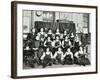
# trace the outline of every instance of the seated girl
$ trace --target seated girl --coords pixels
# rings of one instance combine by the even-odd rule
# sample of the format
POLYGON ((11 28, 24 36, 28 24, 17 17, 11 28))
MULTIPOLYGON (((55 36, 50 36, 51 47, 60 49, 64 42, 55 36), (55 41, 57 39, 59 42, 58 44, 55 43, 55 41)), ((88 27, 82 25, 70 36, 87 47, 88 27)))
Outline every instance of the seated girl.
POLYGON ((45 51, 41 57, 42 63, 43 68, 47 66, 51 66, 53 62, 52 59, 52 53, 49 49, 49 48, 46 49, 46 53, 45 51))
POLYGON ((74 62, 75 64, 79 64, 79 56, 80 56, 80 53, 83 54, 83 50, 82 47, 81 48, 79 47, 79 51, 76 51, 74 55, 74 62), (79 52, 80 52, 80 53, 79 52))
MULTIPOLYGON (((79 58, 80 60, 79 60, 79 64, 85 66, 85 65, 89 65, 90 64, 90 61, 89 61, 89 55, 86 53, 86 48, 84 47, 83 54, 81 53, 81 49, 80 49, 80 51, 79 51, 80 55, 79 55, 79 58)), ((81 48, 81 47, 80 47, 81 48)))
POLYGON ((63 57, 64 57, 64 64, 68 64, 69 65, 73 64, 73 54, 70 49, 71 48, 68 48, 63 57))
POLYGON ((56 51, 53 57, 54 59, 54 64, 63 64, 63 52, 60 47, 59 49, 58 47, 58 51, 56 51))
POLYGON ((88 58, 87 57, 85 49, 84 52, 82 47, 80 47, 79 50, 75 55, 76 59, 77 59, 77 63, 80 65, 84 65, 83 66, 90 64, 90 62, 88 58))

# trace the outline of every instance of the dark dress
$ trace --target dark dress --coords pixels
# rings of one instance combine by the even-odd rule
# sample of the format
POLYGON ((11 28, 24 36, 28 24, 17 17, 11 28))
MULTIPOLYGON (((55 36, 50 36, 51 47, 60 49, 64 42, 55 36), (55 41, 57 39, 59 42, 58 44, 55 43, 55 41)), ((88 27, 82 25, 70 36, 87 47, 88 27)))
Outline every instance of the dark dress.
POLYGON ((49 38, 50 37, 51 40, 53 40, 53 34, 49 34, 50 33, 47 34, 49 38))
POLYGON ((46 41, 46 47, 51 48, 52 48, 52 42, 50 41, 46 41))
POLYGON ((61 61, 62 53, 57 53, 56 59, 55 60, 55 64, 63 64, 62 59, 61 61))
POLYGON ((46 54, 43 60, 43 67, 45 67, 49 65, 51 66, 52 64, 51 54, 46 54))
POLYGON ((72 59, 70 54, 69 54, 65 56, 64 60, 64 64, 68 64, 69 65, 73 64, 73 59, 72 59))
POLYGON ((57 51, 60 46, 61 48, 60 41, 56 41, 55 44, 55 51, 57 51))
POLYGON ((56 41, 55 43, 55 47, 57 47, 57 48, 61 46, 60 43, 60 41, 56 41))
POLYGON ((78 64, 77 65, 79 64, 78 59, 78 58, 74 56, 74 64, 78 64))
POLYGON ((47 48, 51 49, 49 50, 52 51, 52 42, 50 41, 46 41, 46 48, 47 48))
POLYGON ((78 61, 79 65, 84 65, 82 66, 89 65, 90 63, 89 59, 85 57, 85 54, 79 54, 79 58, 78 61))
POLYGON ((74 45, 74 37, 70 37, 71 44, 74 45))
POLYGON ((65 53, 67 49, 70 48, 69 41, 64 41, 64 45, 62 46, 64 46, 63 50, 65 53))
POLYGON ((80 48, 79 44, 80 43, 75 41, 74 48, 74 53, 78 51, 79 51, 79 46, 80 48))

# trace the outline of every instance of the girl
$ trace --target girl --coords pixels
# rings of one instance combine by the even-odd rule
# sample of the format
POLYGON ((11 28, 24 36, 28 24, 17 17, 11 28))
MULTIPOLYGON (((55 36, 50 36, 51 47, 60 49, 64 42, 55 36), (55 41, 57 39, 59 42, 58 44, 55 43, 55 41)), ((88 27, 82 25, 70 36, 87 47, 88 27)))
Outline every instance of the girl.
POLYGON ((49 36, 45 42, 44 41, 44 45, 47 49, 47 47, 51 49, 49 50, 52 50, 52 42, 50 37, 49 36))
POLYGON ((43 28, 41 28, 39 33, 38 33, 40 40, 40 47, 44 48, 42 47, 44 47, 44 42, 46 35, 47 37, 46 33, 45 33, 43 28))
POLYGON ((76 36, 74 44, 74 52, 75 54, 78 50, 79 52, 79 47, 81 46, 81 42, 78 37, 79 36, 76 36))
POLYGON ((52 64, 52 53, 49 49, 49 48, 46 49, 46 53, 45 51, 41 57, 43 68, 49 65, 50 67, 52 64))
POLYGON ((80 47, 79 50, 75 55, 76 59, 77 59, 77 63, 80 65, 86 66, 84 65, 90 64, 90 63, 87 57, 86 58, 86 53, 84 52, 82 47, 80 47))
POLYGON ((64 40, 66 36, 68 37, 67 31, 65 29, 63 36, 64 40))
POLYGON ((61 48, 61 41, 60 41, 58 36, 57 36, 55 41, 54 42, 55 51, 57 51, 60 46, 61 48))
POLYGON ((43 41, 44 41, 46 36, 47 36, 46 33, 45 33, 43 28, 41 28, 39 33, 40 35, 40 40, 43 41))
POLYGON ((59 29, 57 29, 55 34, 55 38, 58 36, 60 39, 60 33, 59 29))
POLYGON ((88 64, 90 64, 90 62, 87 57, 85 48, 84 51, 82 47, 80 47, 79 53, 79 57, 78 60, 79 58, 78 62, 79 60, 79 65, 83 65, 84 66, 88 64))
POLYGON ((69 47, 67 50, 67 52, 65 52, 64 57, 64 64, 69 64, 69 65, 73 64, 73 54, 70 49, 69 47))
POLYGON ((60 47, 59 49, 58 47, 58 51, 56 51, 53 58, 54 58, 54 64, 63 64, 63 52, 60 47))
POLYGON ((66 51, 70 46, 71 48, 71 42, 69 41, 67 35, 64 40, 62 42, 62 47, 64 52, 66 52, 66 51))
POLYGON ((47 36, 51 38, 52 41, 53 39, 53 34, 51 29, 50 28, 47 34, 47 36))
POLYGON ((70 39, 72 46, 74 43, 74 35, 75 34, 71 33, 70 39))

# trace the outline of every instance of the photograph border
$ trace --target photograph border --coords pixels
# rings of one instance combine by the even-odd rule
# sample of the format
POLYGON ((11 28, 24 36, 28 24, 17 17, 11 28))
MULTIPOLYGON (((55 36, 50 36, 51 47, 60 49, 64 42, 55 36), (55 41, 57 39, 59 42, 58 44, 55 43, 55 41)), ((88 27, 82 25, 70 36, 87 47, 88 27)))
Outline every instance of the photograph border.
POLYGON ((98 52, 97 54, 98 48, 98 7, 96 6, 84 5, 80 5, 66 4, 51 3, 34 2, 20 1, 12 1, 11 4, 11 77, 16 79, 19 78, 30 78, 35 77, 33 78, 38 77, 46 77, 55 76, 59 76, 74 75, 89 74, 94 74, 98 72, 98 52), (68 7, 74 7, 79 8, 77 7, 82 8, 92 8, 96 9, 96 26, 95 24, 96 28, 96 71, 92 72, 88 72, 76 73, 70 73, 56 74, 43 75, 39 75, 25 76, 17 76, 17 64, 18 66, 17 61, 17 4, 26 4, 31 5, 29 4, 33 5, 31 4, 38 5, 53 6, 68 7))

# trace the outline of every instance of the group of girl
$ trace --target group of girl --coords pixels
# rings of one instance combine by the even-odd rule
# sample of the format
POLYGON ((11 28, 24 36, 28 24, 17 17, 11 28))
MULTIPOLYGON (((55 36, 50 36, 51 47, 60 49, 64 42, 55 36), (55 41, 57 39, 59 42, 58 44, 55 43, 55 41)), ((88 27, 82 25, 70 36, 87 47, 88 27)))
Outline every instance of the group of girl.
POLYGON ((23 46, 25 56, 24 61, 29 63, 33 68, 35 63, 39 64, 37 65, 42 65, 44 67, 48 66, 52 66, 53 64, 57 65, 59 64, 63 65, 67 64, 70 65, 75 64, 82 65, 86 66, 84 65, 89 65, 90 63, 90 59, 89 61, 88 55, 86 50, 86 46, 84 46, 83 48, 82 43, 79 38, 77 34, 75 35, 72 33, 68 33, 66 30, 62 33, 61 34, 59 29, 57 29, 54 34, 50 28, 46 33, 42 27, 39 32, 36 32, 36 29, 32 29, 32 33, 30 33, 26 36, 24 36, 24 39, 26 39, 23 46), (28 53, 28 51, 30 51, 30 55, 26 56, 28 53), (31 56, 31 60, 30 58, 31 56))

